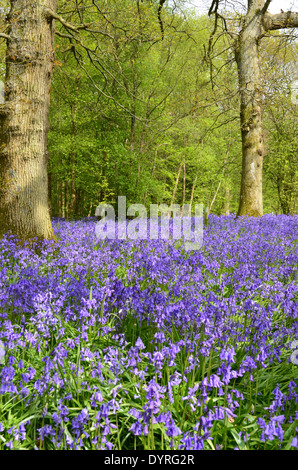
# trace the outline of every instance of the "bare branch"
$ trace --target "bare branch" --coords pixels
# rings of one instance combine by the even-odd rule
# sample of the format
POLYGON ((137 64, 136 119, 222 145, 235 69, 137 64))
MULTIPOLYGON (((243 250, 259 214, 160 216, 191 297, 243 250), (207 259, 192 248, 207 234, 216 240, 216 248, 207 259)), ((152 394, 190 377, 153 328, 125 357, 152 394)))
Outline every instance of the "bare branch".
POLYGON ((47 18, 51 18, 55 19, 61 23, 66 29, 76 32, 78 32, 81 30, 85 30, 92 33, 97 33, 106 36, 110 37, 112 39, 111 35, 103 31, 95 29, 95 30, 90 28, 91 24, 93 23, 86 24, 82 24, 74 26, 73 24, 67 22, 64 18, 59 15, 55 13, 50 9, 46 8, 44 12, 47 18))
POLYGON ((272 0, 266 0, 266 1, 263 8, 262 9, 262 14, 265 14, 267 11, 272 0))
POLYGON ((10 39, 10 36, 4 33, 0 33, 0 38, 9 39, 10 39))
POLYGON ((214 13, 218 13, 217 12, 219 5, 219 0, 213 0, 208 12, 208 16, 210 16, 214 13))
POLYGON ((163 5, 165 2, 165 0, 161 0, 159 1, 158 12, 158 19, 160 26, 162 37, 163 40, 164 38, 164 28, 161 16, 161 12, 163 5))
POLYGON ((49 18, 53 18, 59 21, 64 27, 73 31, 77 31, 81 29, 87 29, 90 25, 91 24, 85 25, 79 25, 75 26, 71 24, 64 20, 61 16, 56 13, 54 13, 51 9, 47 8, 45 8, 44 12, 46 17, 49 18))
POLYGON ((74 39, 74 37, 70 35, 62 33, 61 32, 56 30, 55 33, 57 36, 65 38, 72 39, 70 40, 74 39))
POLYGON ((293 28, 298 27, 298 13, 289 11, 287 12, 279 13, 273 15, 267 12, 264 16, 263 23, 264 28, 266 31, 271 30, 276 30, 288 28, 293 28))

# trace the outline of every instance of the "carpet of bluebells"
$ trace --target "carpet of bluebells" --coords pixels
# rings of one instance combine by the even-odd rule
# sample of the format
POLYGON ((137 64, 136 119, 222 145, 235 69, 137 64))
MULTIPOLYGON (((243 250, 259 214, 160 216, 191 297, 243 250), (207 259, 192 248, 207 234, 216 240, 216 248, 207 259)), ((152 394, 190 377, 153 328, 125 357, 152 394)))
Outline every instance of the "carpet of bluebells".
POLYGON ((297 450, 298 443, 298 216, 267 215, 261 218, 210 217, 208 226, 204 230, 204 244, 198 251, 186 251, 182 240, 97 240, 95 233, 96 219, 71 222, 53 220, 58 243, 49 242, 21 247, 10 235, 0 241, 0 450, 13 449, 203 450, 226 449, 297 450))

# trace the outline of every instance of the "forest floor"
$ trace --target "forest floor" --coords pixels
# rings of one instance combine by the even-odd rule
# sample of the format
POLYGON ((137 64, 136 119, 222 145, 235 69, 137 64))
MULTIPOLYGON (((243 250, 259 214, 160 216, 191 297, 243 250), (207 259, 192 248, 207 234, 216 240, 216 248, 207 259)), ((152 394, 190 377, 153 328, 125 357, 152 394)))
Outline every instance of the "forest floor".
POLYGON ((210 223, 204 230, 204 244, 199 250, 187 251, 184 244, 169 240, 97 240, 95 233, 96 220, 69 222, 53 220, 58 243, 47 242, 41 247, 20 247, 11 236, 0 241, 0 449, 69 449, 162 450, 235 449, 298 449, 298 312, 298 217, 268 215, 258 219, 210 216, 210 223))

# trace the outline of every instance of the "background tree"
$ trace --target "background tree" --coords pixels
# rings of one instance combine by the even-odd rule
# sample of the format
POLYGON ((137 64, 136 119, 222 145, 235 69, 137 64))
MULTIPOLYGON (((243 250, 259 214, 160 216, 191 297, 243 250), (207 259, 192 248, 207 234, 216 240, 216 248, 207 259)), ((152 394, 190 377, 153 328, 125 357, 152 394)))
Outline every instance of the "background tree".
MULTIPOLYGON (((268 31, 298 27, 298 13, 290 12, 283 12, 273 15, 268 12, 271 0, 248 0, 246 13, 240 20, 240 30, 235 39, 235 55, 238 68, 240 101, 240 115, 242 146, 242 173, 240 199, 238 215, 263 216, 262 177, 264 146, 262 119, 262 102, 260 88, 260 76, 259 47, 260 41, 268 31)), ((226 28, 226 22, 219 12, 220 0, 213 0, 208 15, 215 14, 215 26, 221 17, 226 28)))

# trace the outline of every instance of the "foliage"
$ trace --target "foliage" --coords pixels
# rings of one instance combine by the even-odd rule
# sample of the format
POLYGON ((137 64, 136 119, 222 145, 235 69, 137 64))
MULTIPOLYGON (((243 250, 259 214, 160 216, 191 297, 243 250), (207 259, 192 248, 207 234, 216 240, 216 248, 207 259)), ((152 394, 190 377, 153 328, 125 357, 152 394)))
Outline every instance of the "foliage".
POLYGON ((20 248, 12 237, 2 240, 0 246, 1 323, 0 336, 5 354, 0 367, 0 449, 165 449, 197 450, 202 449, 297 449, 297 367, 291 345, 297 335, 298 263, 297 216, 265 216, 261 219, 210 216, 210 223, 204 234, 204 244, 200 250, 191 253, 169 240, 97 240, 94 232, 96 221, 65 222, 57 219, 54 225, 59 245, 48 242, 42 246, 20 248))

